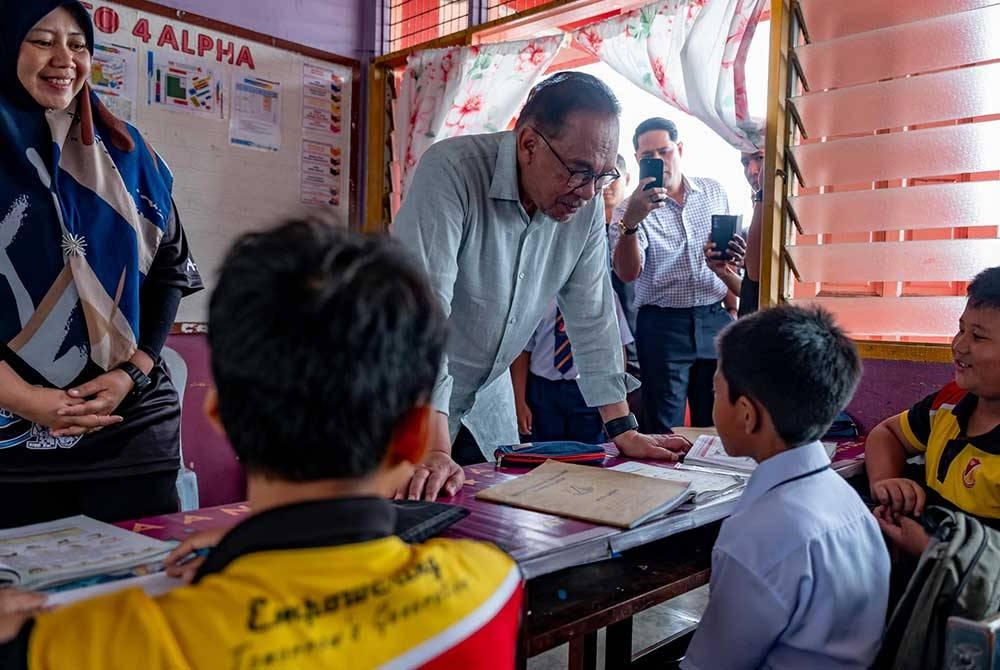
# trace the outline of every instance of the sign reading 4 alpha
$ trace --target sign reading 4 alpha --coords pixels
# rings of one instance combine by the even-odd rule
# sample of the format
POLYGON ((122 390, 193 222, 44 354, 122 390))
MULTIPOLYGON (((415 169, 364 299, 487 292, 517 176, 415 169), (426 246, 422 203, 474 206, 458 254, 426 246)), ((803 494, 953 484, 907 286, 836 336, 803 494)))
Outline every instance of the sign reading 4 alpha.
MULTIPOLYGON (((247 44, 241 44, 185 27, 179 27, 169 22, 165 23, 155 31, 148 17, 139 14, 133 25, 124 27, 132 36, 141 40, 143 44, 155 43, 158 48, 169 48, 176 52, 204 58, 213 58, 218 62, 254 70, 256 69, 251 47, 247 44)), ((103 3, 83 2, 84 6, 91 11, 97 31, 106 35, 113 36, 123 30, 120 12, 112 6, 103 3)))

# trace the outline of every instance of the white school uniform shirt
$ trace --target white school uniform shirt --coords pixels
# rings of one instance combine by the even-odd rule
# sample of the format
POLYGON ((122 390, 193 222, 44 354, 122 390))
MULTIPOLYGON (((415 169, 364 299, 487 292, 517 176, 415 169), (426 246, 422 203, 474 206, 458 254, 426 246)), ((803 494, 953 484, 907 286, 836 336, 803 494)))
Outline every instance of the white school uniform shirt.
POLYGON ((811 670, 869 668, 880 647, 888 600, 890 560, 877 523, 855 491, 831 468, 794 480, 831 463, 819 441, 776 455, 758 465, 733 515, 723 523, 713 551, 709 602, 681 667, 687 670, 722 670, 748 668, 811 670))
MULTIPOLYGON (((525 347, 525 351, 531 352, 530 371, 536 375, 552 381, 569 380, 575 380, 580 376, 575 364, 564 374, 555 367, 554 352, 555 329, 557 314, 557 303, 553 301, 525 347)), ((617 325, 623 347, 632 344, 634 340, 618 297, 614 296, 617 325)), ((572 349, 572 340, 569 345, 572 349)))

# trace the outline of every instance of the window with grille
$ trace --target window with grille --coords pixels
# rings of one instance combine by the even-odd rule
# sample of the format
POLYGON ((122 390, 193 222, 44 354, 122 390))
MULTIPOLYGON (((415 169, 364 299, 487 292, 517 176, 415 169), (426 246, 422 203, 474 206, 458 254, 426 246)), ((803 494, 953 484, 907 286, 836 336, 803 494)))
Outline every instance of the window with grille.
POLYGON ((469 27, 469 0, 390 0, 389 9, 389 29, 390 51, 405 49, 440 37, 464 30, 469 27))
POLYGON ((520 13, 520 12, 540 6, 552 0, 487 0, 487 20, 491 21, 520 13))
POLYGON ((986 0, 841 0, 801 0, 796 43, 790 57, 789 137, 785 141, 789 183, 783 256, 786 265, 785 296, 794 302, 818 302, 830 308, 853 335, 862 339, 945 343, 956 330, 968 280, 983 268, 1000 265, 1000 86, 1000 6, 986 0))

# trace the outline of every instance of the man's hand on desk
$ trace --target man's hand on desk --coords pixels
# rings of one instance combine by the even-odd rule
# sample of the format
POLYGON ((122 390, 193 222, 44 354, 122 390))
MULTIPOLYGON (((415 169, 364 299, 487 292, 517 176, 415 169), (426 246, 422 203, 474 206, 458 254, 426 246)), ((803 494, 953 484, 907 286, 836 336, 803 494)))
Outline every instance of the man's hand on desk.
POLYGON ((683 437, 676 435, 658 435, 644 434, 632 430, 617 436, 614 440, 615 445, 622 454, 630 458, 666 460, 676 462, 691 448, 691 443, 683 437))
POLYGON ((407 487, 398 490, 395 497, 413 500, 435 500, 440 493, 449 497, 455 495, 463 486, 465 478, 464 471, 445 451, 431 450, 425 457, 422 463, 417 465, 407 487))
POLYGON ((193 534, 172 550, 165 560, 166 571, 168 576, 181 579, 189 585, 204 561, 207 554, 206 550, 214 548, 222 539, 229 529, 225 528, 218 528, 203 531, 193 534))

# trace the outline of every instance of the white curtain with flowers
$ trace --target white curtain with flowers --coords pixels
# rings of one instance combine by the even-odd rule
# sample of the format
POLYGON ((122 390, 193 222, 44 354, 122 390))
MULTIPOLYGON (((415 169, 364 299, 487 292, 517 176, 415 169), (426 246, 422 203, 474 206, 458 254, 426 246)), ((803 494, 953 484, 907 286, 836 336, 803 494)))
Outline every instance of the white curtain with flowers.
POLYGON ((508 127, 531 90, 552 62, 565 40, 565 36, 553 36, 515 42, 477 45, 415 52, 408 59, 394 110, 393 153, 396 163, 393 175, 394 209, 411 182, 414 170, 423 152, 436 141, 460 135, 502 131, 508 127))
POLYGON ((748 110, 744 68, 751 41, 766 0, 658 0, 639 9, 580 28, 572 34, 579 45, 643 89, 673 106, 700 119, 734 147, 744 152, 763 148, 763 120, 751 117, 748 110))

